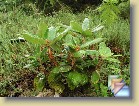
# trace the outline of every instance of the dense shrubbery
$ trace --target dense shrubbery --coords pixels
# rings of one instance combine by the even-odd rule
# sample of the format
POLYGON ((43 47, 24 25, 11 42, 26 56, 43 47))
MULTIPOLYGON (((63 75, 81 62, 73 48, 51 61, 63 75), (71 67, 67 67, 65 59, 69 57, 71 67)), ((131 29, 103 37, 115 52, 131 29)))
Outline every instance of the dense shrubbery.
POLYGON ((130 54, 129 50, 130 46, 129 27, 129 21, 118 16, 125 14, 129 13, 129 0, 103 0, 103 2, 98 0, 6 0, 0 2, 2 4, 3 4, 0 8, 0 24, 2 24, 0 35, 0 39, 7 42, 0 45, 1 56, 0 61, 1 65, 0 70, 0 96, 21 96, 26 90, 29 90, 25 96, 31 95, 32 96, 37 95, 39 90, 43 92, 47 89, 53 89, 55 92, 62 93, 63 96, 70 96, 72 91, 73 96, 112 96, 108 91, 107 84, 107 79, 108 75, 115 74, 119 74, 123 79, 124 77, 126 83, 130 85, 130 75, 129 71, 130 67, 130 54), (19 32, 21 34, 25 30, 31 32, 23 34, 24 37, 28 42, 21 44, 14 44, 12 45, 8 43, 9 39, 17 37, 19 32), (62 7, 62 9, 58 12, 54 12, 54 16, 46 16, 46 10, 49 14, 62 7), (92 8, 88 8, 84 11, 80 13, 85 7, 94 5, 98 7, 94 11, 92 8), (96 26, 99 24, 105 25, 103 30, 96 32, 102 27, 96 26), (66 4, 70 7, 70 12, 63 8, 66 4), (76 91, 81 93, 78 95, 76 95, 76 91), (73 14, 73 12, 77 12, 79 14, 73 14), (39 26, 36 33, 37 25, 39 26), (33 45, 31 45, 29 42, 33 43, 33 45), (29 56, 30 54, 29 58, 24 58, 29 56), (96 94, 92 94, 93 91, 96 94), (34 87, 33 84, 33 79, 34 81, 34 87), (38 24, 41 22, 40 26, 38 24), (43 11, 45 14, 44 16, 43 11))
MULTIPOLYGON (((106 62, 108 62, 108 64, 112 64, 115 63, 119 64, 120 62, 116 57, 121 55, 115 55, 111 52, 110 48, 107 47, 105 43, 105 38, 98 38, 93 36, 93 32, 94 33, 102 28, 103 28, 103 26, 99 26, 93 29, 90 28, 90 22, 88 18, 85 18, 82 24, 83 25, 78 24, 77 22, 73 21, 70 22, 70 26, 65 26, 65 25, 54 27, 53 26, 49 27, 47 25, 43 24, 40 25, 37 35, 32 35, 28 33, 23 34, 24 37, 27 41, 32 43, 36 45, 36 53, 30 58, 34 61, 33 62, 32 64, 40 68, 40 71, 37 77, 35 78, 34 83, 35 87, 37 91, 42 91, 45 86, 45 83, 48 83, 50 88, 54 89, 55 91, 62 94, 67 85, 71 91, 72 90, 81 86, 84 87, 84 85, 90 83, 90 87, 93 86, 99 82, 99 90, 102 86, 105 88, 104 84, 100 79, 100 83, 99 80, 100 76, 99 72, 100 68, 100 66, 106 62), (63 27, 65 28, 60 28, 63 27)), ((107 93, 105 93, 101 92, 102 96, 107 96, 107 93)), ((117 74, 120 74, 120 68, 117 72, 117 74)), ((107 92, 107 88, 106 91, 104 92, 107 92)))

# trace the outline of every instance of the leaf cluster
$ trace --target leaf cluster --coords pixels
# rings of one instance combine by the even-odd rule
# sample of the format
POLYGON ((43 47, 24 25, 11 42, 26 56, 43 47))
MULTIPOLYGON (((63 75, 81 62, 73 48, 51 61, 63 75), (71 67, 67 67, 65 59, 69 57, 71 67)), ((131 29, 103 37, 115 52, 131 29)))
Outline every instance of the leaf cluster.
POLYGON ((32 58, 32 64, 38 67, 39 67, 40 71, 38 76, 34 79, 34 86, 36 90, 41 91, 45 87, 45 83, 46 83, 53 89, 57 92, 62 94, 67 85, 70 90, 74 90, 74 89, 89 83, 92 85, 98 83, 100 79, 99 67, 103 64, 104 61, 107 61, 111 63, 120 63, 118 59, 116 59, 116 56, 111 52, 110 48, 106 46, 105 42, 105 38, 97 38, 93 36, 95 32, 99 30, 104 27, 100 26, 92 29, 90 27, 90 22, 88 18, 85 18, 81 25, 75 21, 71 21, 69 26, 64 25, 60 25, 56 27, 53 26, 49 27, 44 23, 41 23, 38 28, 37 34, 35 35, 30 34, 29 32, 24 32, 23 36, 27 41, 35 45, 36 49, 34 53, 30 58, 31 60, 32 58))

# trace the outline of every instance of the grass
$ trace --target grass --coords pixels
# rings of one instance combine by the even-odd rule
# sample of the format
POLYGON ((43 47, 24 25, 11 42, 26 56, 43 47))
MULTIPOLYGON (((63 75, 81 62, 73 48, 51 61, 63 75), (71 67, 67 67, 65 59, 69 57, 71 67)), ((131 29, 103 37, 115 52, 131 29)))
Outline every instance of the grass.
MULTIPOLYGON (((25 55, 31 55, 34 51, 34 45, 28 43, 28 42, 24 43, 14 44, 10 44, 10 39, 13 39, 18 37, 22 37, 22 33, 26 30, 30 32, 35 34, 37 29, 38 24, 43 21, 44 22, 46 22, 49 26, 53 25, 54 26, 58 23, 62 23, 68 25, 71 20, 75 20, 79 22, 82 22, 85 17, 89 17, 92 23, 91 26, 92 28, 96 26, 101 23, 101 20, 100 20, 98 15, 94 13, 91 9, 88 9, 81 13, 74 14, 70 11, 65 9, 61 10, 58 12, 56 12, 54 16, 45 16, 41 13, 38 13, 37 8, 36 10, 33 6, 34 10, 29 14, 28 14, 24 11, 23 11, 21 7, 16 7, 18 8, 14 8, 14 10, 5 12, 0 12, 0 41, 2 42, 0 45, 0 96, 22 96, 34 96, 35 94, 33 87, 33 79, 36 74, 37 73, 36 68, 32 67, 28 69, 23 67, 29 64, 32 61, 25 57, 25 55)), ((112 46, 118 47, 118 48, 123 50, 122 54, 128 58, 129 59, 130 59, 129 48, 130 50, 130 38, 129 21, 127 20, 119 20, 110 27, 106 28, 105 28, 99 32, 93 35, 96 36, 102 36, 107 38, 107 41, 108 45, 114 42, 116 43, 112 46)), ((125 68, 126 71, 122 72, 127 74, 127 76, 123 76, 128 80, 130 80, 126 77, 129 76, 129 66, 129 60, 125 68)), ((103 69, 107 66, 103 66, 102 69, 103 69)))

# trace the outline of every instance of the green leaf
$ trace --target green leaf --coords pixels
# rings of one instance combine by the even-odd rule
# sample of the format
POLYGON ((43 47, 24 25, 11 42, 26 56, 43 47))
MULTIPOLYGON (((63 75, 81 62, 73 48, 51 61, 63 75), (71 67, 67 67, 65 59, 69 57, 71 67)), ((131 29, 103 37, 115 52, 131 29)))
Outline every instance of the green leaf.
POLYGON ((79 45, 80 43, 80 39, 77 37, 72 36, 71 34, 67 34, 65 37, 64 42, 68 42, 70 44, 79 45))
POLYGON ((108 87, 106 86, 101 83, 100 86, 102 95, 105 97, 109 96, 108 95, 108 91, 107 93, 108 90, 108 87))
POLYGON ((98 51, 94 50, 86 50, 85 53, 86 51, 86 55, 98 55, 99 54, 98 51))
POLYGON ((99 61, 99 57, 94 57, 92 62, 95 67, 97 65, 99 61))
POLYGON ((113 55, 113 57, 118 57, 123 55, 113 55))
POLYGON ((81 25, 76 22, 72 21, 70 23, 71 28, 76 31, 80 33, 82 33, 82 29, 81 25))
POLYGON ((57 52, 61 52, 62 48, 61 49, 60 45, 56 44, 52 45, 51 44, 51 48, 55 51, 57 52))
POLYGON ((34 86, 37 91, 42 91, 45 85, 46 79, 45 75, 41 73, 39 73, 34 79, 34 86))
POLYGON ((40 46, 41 47, 40 45, 36 45, 35 48, 34 53, 32 54, 36 55, 41 52, 40 46))
POLYGON ((57 66, 59 67, 55 67, 52 71, 52 73, 56 73, 67 72, 71 70, 71 66, 57 66))
POLYGON ((79 73, 75 71, 76 72, 70 72, 67 78, 68 78, 68 82, 69 80, 74 86, 78 87, 79 85, 82 81, 82 75, 79 73))
POLYGON ((71 27, 68 27, 68 28, 64 30, 64 31, 54 38, 52 42, 49 44, 52 45, 56 43, 56 42, 61 41, 62 38, 67 34, 70 29, 71 31, 71 27))
POLYGON ((46 43, 45 40, 42 39, 31 35, 31 34, 26 33, 24 34, 23 35, 24 39, 25 39, 29 42, 35 44, 45 44, 46 43))
POLYGON ((92 36, 92 32, 90 30, 86 30, 82 32, 83 35, 89 37, 90 37, 92 36))
POLYGON ((48 76, 48 83, 50 87, 50 88, 54 89, 56 92, 61 93, 62 93, 65 88, 63 84, 60 82, 61 78, 60 74, 56 73, 53 73, 52 70, 48 76))
POLYGON ((66 41, 64 42, 73 42, 73 36, 70 34, 68 34, 66 35, 64 40, 66 41))
POLYGON ((64 43, 63 45, 67 46, 75 50, 76 48, 76 46, 70 42, 71 43, 64 43))
POLYGON ((102 38, 97 38, 91 41, 89 41, 81 45, 80 48, 84 48, 89 46, 93 44, 99 43, 100 42, 104 39, 102 38))
POLYGON ((41 53, 40 45, 37 45, 36 49, 34 53, 34 55, 36 59, 40 57, 41 53))
POLYGON ((82 30, 85 31, 89 29, 89 19, 87 18, 85 18, 82 24, 82 30))
POLYGON ((88 82, 88 76, 86 74, 80 73, 76 71, 72 72, 70 72, 67 77, 67 79, 68 85, 71 90, 75 89, 75 88, 85 84, 88 82))
POLYGON ((56 73, 50 72, 48 76, 48 83, 50 84, 56 82, 58 79, 58 74, 56 73))
POLYGON ((80 50, 74 53, 73 54, 74 57, 78 57, 82 58, 85 54, 86 52, 84 50, 80 50))
POLYGON ((48 35, 47 32, 48 34, 48 26, 44 23, 40 23, 40 25, 39 25, 37 33, 38 37, 46 39, 48 35))
POLYGON ((96 71, 94 71, 91 76, 91 83, 96 84, 99 80, 100 76, 98 72, 96 71))
POLYGON ((98 25, 98 26, 92 29, 92 32, 96 32, 104 28, 104 26, 102 26, 98 25))
POLYGON ((98 83, 94 84, 91 86, 95 88, 95 90, 99 90, 100 88, 100 84, 98 83))
POLYGON ((72 39, 75 45, 79 45, 80 43, 80 39, 78 37, 74 37, 73 35, 72 39))
POLYGON ((56 39, 56 28, 52 27, 49 27, 51 28, 47 28, 49 29, 48 34, 48 38, 46 38, 50 41, 52 41, 55 37, 56 39))
POLYGON ((86 84, 88 81, 88 76, 86 74, 82 74, 82 82, 80 82, 82 86, 83 85, 86 84))
POLYGON ((105 59, 111 62, 119 63, 121 62, 117 59, 113 58, 107 58, 105 59))
POLYGON ((101 56, 106 58, 112 56, 114 54, 112 53, 111 52, 111 51, 109 47, 106 47, 106 44, 103 42, 102 41, 99 45, 99 52, 101 56))
POLYGON ((62 83, 58 82, 60 83, 52 82, 54 83, 49 84, 50 87, 55 90, 55 92, 59 93, 63 93, 63 91, 65 88, 65 87, 62 83))

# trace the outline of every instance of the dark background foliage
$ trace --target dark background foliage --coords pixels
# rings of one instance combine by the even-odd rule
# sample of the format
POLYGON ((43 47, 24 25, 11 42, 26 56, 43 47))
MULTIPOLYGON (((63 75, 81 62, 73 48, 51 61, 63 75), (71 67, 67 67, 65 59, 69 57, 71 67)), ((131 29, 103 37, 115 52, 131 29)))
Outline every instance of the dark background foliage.
MULTIPOLYGON (((34 3, 32 4, 36 5, 37 9, 39 9, 39 11, 42 11, 46 14, 44 15, 48 14, 52 14, 55 10, 56 11, 60 10, 63 6, 65 6, 69 7, 72 12, 75 13, 83 11, 86 7, 94 7, 94 8, 100 5, 103 1, 104 0, 2 0, 1 2, 0 0, 0 5, 4 5, 0 7, 0 11, 1 11, 5 12, 11 10, 11 12, 14 8, 12 7, 15 7, 20 6, 24 8, 22 9, 26 12, 29 12, 27 11, 31 10, 30 6, 27 6, 31 3, 34 3), (24 5, 26 6, 21 6, 23 5, 24 5)), ((129 5, 130 1, 131 0, 119 0, 119 3, 116 5, 118 5, 122 15, 121 16, 125 18, 129 17, 130 9, 129 5)))

